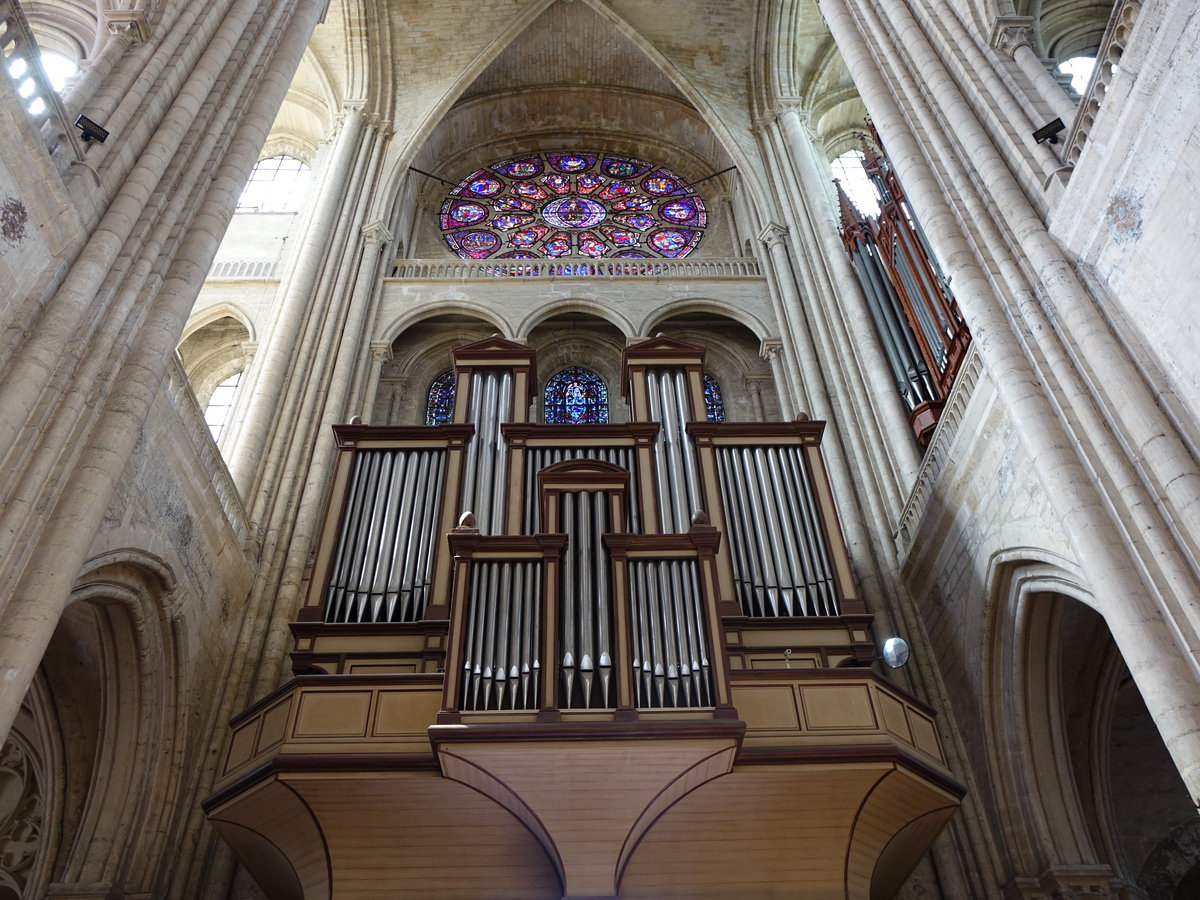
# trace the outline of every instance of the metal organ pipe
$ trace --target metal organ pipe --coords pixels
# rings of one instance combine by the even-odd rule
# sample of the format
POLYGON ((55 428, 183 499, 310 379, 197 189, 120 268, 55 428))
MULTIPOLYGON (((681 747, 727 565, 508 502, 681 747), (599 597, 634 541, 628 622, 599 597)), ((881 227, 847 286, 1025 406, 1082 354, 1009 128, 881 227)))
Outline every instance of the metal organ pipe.
POLYGON ((325 604, 325 621, 342 623, 416 621, 423 615, 428 596, 445 465, 445 450, 439 449, 361 450, 356 453, 338 540, 331 564, 325 604))
POLYGON ((468 443, 464 465, 462 510, 470 510, 475 514, 478 527, 483 534, 497 534, 501 532, 507 471, 507 452, 500 425, 512 404, 512 372, 506 369, 481 369, 472 371, 467 420, 475 427, 475 434, 468 443))
POLYGON ((540 661, 537 655, 540 644, 541 560, 500 561, 482 560, 472 563, 469 589, 466 637, 464 642, 463 681, 460 709, 468 710, 535 709, 539 706, 540 661))
POLYGON ((636 560, 629 565, 630 596, 634 645, 632 662, 636 705, 641 708, 702 707, 713 705, 713 692, 696 561, 692 560, 636 560))
POLYGON ((678 533, 686 531, 690 525, 692 513, 701 507, 699 485, 690 438, 686 432, 686 423, 690 418, 686 374, 683 369, 650 369, 646 373, 651 419, 660 422, 659 440, 655 444, 655 461, 659 479, 657 496, 663 532, 678 533))
POLYGON ((744 614, 751 616, 839 615, 838 601, 830 556, 802 447, 721 447, 716 454, 722 495, 725 501, 734 579, 744 614))
POLYGON ((632 533, 641 533, 640 515, 636 499, 638 495, 636 470, 633 449, 629 447, 589 447, 549 446, 545 447, 526 447, 526 460, 523 534, 538 534, 542 529, 540 518, 540 497, 537 478, 538 472, 550 465, 567 460, 594 459, 614 464, 630 472, 629 502, 625 504, 625 531, 632 533))
POLYGON ((612 691, 612 595, 608 555, 600 536, 610 530, 607 492, 598 491, 563 492, 559 496, 561 528, 569 537, 561 559, 560 603, 560 655, 562 708, 610 708, 614 706, 612 691))

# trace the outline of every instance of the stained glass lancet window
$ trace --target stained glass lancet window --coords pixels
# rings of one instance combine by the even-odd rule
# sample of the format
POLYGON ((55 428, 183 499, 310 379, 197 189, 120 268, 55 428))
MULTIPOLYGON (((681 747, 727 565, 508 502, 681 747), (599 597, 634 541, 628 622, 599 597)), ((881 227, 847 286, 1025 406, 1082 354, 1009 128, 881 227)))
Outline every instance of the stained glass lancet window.
POLYGON ((554 375, 547 383, 544 398, 545 424, 599 424, 608 422, 607 390, 603 381, 592 371, 579 366, 571 366, 554 375))
POLYGON ((702 377, 707 419, 713 422, 725 422, 725 410, 723 398, 719 382, 709 373, 705 372, 702 377))
POLYGON ((683 258, 697 247, 708 221, 704 202, 687 181, 667 168, 649 162, 601 152, 568 151, 531 154, 494 163, 467 176, 449 193, 440 210, 440 226, 451 251, 464 259, 532 259, 568 256, 631 258, 683 258))
POLYGON ((452 423, 454 401, 456 393, 456 379, 453 370, 447 370, 436 377, 430 386, 427 396, 425 419, 425 425, 443 425, 452 423))

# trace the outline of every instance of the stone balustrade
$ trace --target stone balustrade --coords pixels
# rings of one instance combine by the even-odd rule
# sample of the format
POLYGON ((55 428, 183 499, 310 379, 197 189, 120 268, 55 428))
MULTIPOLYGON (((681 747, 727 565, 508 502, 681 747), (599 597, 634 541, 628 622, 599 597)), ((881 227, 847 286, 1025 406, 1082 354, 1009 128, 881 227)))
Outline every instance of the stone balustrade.
POLYGON ((1081 100, 1064 148, 1064 161, 1071 165, 1076 164, 1117 69, 1142 5, 1141 0, 1119 0, 1114 7, 1107 28, 1096 57, 1096 64, 1087 88, 1081 100))
POLYGON ((477 261, 454 259, 394 259, 390 274, 392 278, 435 279, 481 279, 515 277, 667 278, 762 278, 759 262, 753 258, 706 258, 679 260, 657 259, 594 259, 586 257, 561 257, 556 259, 508 259, 477 261))
POLYGON ((249 259, 215 260, 206 277, 210 280, 260 279, 270 279, 275 277, 278 260, 273 258, 253 258, 249 259))
POLYGON ((13 0, 0 0, 0 48, 3 54, 3 64, 23 107, 45 144, 50 157, 60 173, 64 173, 70 164, 83 158, 82 142, 68 118, 58 95, 51 85, 41 62, 41 51, 18 3, 13 0))

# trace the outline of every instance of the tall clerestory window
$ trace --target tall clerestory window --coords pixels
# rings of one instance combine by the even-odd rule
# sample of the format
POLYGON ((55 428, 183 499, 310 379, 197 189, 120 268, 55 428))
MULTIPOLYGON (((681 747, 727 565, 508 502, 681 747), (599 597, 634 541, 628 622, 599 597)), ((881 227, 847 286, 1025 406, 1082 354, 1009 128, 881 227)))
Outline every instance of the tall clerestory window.
POLYGON ((1057 68, 1062 72, 1071 76, 1071 88, 1078 94, 1082 95, 1087 89, 1096 61, 1094 57, 1084 56, 1077 56, 1060 63, 1057 68))
POLYGON ((453 370, 447 370, 435 378, 427 393, 425 420, 425 425, 441 425, 450 424, 453 419, 453 410, 456 393, 456 378, 453 370))
POLYGON ((297 212, 302 208, 311 180, 311 169, 305 162, 291 156, 279 155, 259 161, 255 166, 237 203, 236 213, 286 213, 297 212))
POLYGON ((879 197, 874 184, 864 169, 865 159, 864 154, 857 150, 849 150, 833 160, 830 165, 834 178, 859 212, 868 216, 878 216, 880 209, 879 197))
POLYGON ((219 441, 224 429, 228 423, 243 373, 239 371, 223 381, 215 388, 205 410, 205 421, 208 426, 214 442, 219 441))
POLYGON ((544 419, 546 424, 602 424, 608 422, 608 408, 607 389, 603 381, 593 372, 580 366, 571 366, 554 375, 547 383, 544 396, 544 419))
MULTIPOLYGON (((39 87, 34 68, 27 59, 15 54, 6 60, 6 69, 12 79, 16 92, 26 106, 27 111, 34 116, 41 116, 47 113, 48 107, 46 98, 39 94, 39 87)), ((60 53, 49 50, 40 52, 41 67, 51 90, 58 94, 62 94, 70 79, 79 72, 78 65, 70 58, 60 53)), ((44 86, 40 91, 44 93, 44 86)))

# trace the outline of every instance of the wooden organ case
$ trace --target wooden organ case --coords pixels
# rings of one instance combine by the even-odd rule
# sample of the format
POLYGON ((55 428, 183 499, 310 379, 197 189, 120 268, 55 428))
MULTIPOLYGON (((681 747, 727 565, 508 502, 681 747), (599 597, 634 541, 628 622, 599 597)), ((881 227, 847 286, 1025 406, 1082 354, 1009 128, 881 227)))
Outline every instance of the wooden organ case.
POLYGON ((214 825, 272 897, 887 897, 894 893, 957 806, 963 789, 949 776, 930 708, 874 671, 871 619, 856 591, 819 448, 824 422, 727 423, 706 421, 702 347, 659 336, 627 348, 623 363, 629 424, 541 425, 530 422, 535 356, 525 345, 493 337, 456 350, 453 422, 423 427, 337 426, 339 459, 305 604, 294 624, 293 680, 234 719, 224 779, 204 805, 214 825), (412 821, 431 823, 416 839, 412 821), (479 849, 498 830, 506 837, 479 849))

